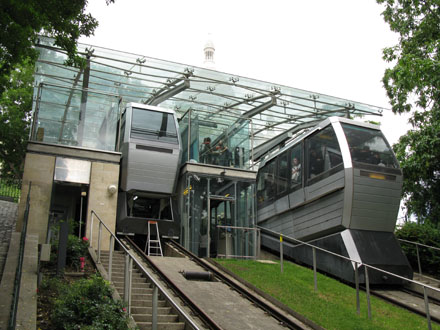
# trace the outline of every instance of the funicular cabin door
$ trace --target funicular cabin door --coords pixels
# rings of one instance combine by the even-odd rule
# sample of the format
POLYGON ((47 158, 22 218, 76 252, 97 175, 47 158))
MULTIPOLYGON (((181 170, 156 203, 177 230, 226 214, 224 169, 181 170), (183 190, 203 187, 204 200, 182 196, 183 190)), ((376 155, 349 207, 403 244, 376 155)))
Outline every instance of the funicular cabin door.
POLYGON ((207 257, 227 256, 233 254, 233 239, 231 227, 235 224, 235 197, 228 194, 224 196, 220 195, 210 195, 208 199, 208 223, 211 225, 207 227, 207 235, 208 239, 207 250, 207 257))

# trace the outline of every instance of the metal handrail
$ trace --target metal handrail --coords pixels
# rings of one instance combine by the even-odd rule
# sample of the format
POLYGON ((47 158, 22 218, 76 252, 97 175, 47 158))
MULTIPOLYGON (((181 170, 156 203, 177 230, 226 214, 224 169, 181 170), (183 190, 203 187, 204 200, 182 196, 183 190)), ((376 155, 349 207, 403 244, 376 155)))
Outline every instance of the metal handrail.
POLYGON ((316 249, 323 252, 354 263, 355 267, 355 276, 357 296, 357 303, 358 315, 359 313, 359 293, 358 270, 360 266, 365 266, 365 275, 368 309, 368 315, 370 319, 371 317, 370 297, 369 286, 368 269, 376 270, 380 272, 423 287, 426 315, 427 316, 428 328, 431 329, 431 323, 429 309, 427 289, 440 293, 440 289, 434 287, 423 283, 416 280, 412 280, 402 276, 395 274, 374 266, 350 258, 319 247, 311 244, 285 235, 263 227, 257 226, 261 231, 280 238, 280 249, 282 252, 282 246, 283 238, 292 243, 297 244, 294 248, 303 245, 310 247, 313 251, 313 258, 315 289, 317 291, 316 266, 316 249))
POLYGON ((217 254, 218 257, 233 258, 248 258, 257 259, 257 255, 259 254, 258 245, 258 238, 260 234, 260 229, 253 227, 230 226, 226 225, 217 225, 216 228, 227 230, 229 229, 234 230, 243 230, 244 232, 248 231, 250 232, 254 232, 254 242, 253 255, 236 255, 228 254, 227 251, 227 246, 225 250, 226 254, 217 254))
POLYGON ((11 330, 15 329, 18 306, 19 302, 20 286, 22 275, 23 262, 26 238, 28 221, 30 204, 30 198, 31 188, 32 182, 29 182, 29 186, 26 203, 25 211, 24 213, 22 230, 20 239, 20 243, 18 255, 18 259, 17 266, 15 274, 14 286, 13 291, 13 299, 11 307, 9 320, 8 325, 8 330, 11 330))
POLYGON ((426 245, 421 243, 410 241, 403 239, 398 239, 398 240, 403 242, 412 244, 417 245, 428 248, 440 251, 440 248, 439 248, 432 246, 426 245))
POLYGON ((418 266, 419 274, 422 275, 422 271, 420 258, 419 251, 419 246, 435 250, 440 251, 440 248, 435 247, 431 246, 416 242, 406 240, 402 239, 397 239, 402 242, 411 244, 416 245, 416 250, 418 266))
MULTIPOLYGON (((98 255, 97 263, 100 263, 101 246, 101 239, 102 225, 108 231, 111 236, 111 241, 114 240, 123 248, 126 256, 126 268, 124 294, 124 300, 128 303, 127 310, 130 315, 131 313, 130 309, 131 301, 131 273, 133 261, 144 273, 149 279, 153 285, 153 323, 153 329, 157 329, 157 314, 158 290, 178 312, 194 329, 199 329, 199 328, 184 310, 173 299, 165 290, 159 282, 155 280, 148 270, 136 260, 136 259, 125 246, 106 225, 95 211, 91 209, 91 233, 90 244, 92 247, 92 232, 94 216, 96 216, 99 221, 98 248, 98 255)), ((111 279, 111 254, 109 257, 109 274, 111 279)), ((111 253, 113 246, 111 242, 109 249, 111 253)))

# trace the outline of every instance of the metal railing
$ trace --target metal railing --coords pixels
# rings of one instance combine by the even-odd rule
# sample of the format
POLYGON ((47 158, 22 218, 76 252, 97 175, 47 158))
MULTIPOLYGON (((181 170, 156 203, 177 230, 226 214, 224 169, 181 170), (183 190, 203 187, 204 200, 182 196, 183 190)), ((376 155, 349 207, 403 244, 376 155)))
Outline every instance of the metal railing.
POLYGON ((0 178, 0 199, 14 202, 18 202, 19 199, 21 194, 21 180, 9 180, 2 178, 0 178))
POLYGON ((369 274, 368 276, 369 269, 380 272, 386 275, 394 277, 423 287, 423 291, 428 329, 431 329, 431 320, 429 308, 429 297, 427 291, 427 289, 440 293, 440 289, 431 286, 427 284, 398 275, 373 266, 361 262, 361 261, 352 259, 325 249, 316 246, 311 244, 262 227, 258 226, 262 233, 266 233, 274 237, 280 237, 280 261, 282 264, 283 244, 284 240, 294 244, 293 248, 300 246, 309 246, 312 250, 314 281, 315 292, 318 290, 316 262, 316 250, 326 253, 353 263, 355 272, 356 302, 357 310, 357 314, 360 315, 359 272, 359 267, 364 266, 365 270, 365 279, 368 313, 368 318, 372 319, 370 295, 369 274))
POLYGON ((402 239, 398 239, 398 241, 409 244, 415 245, 416 247, 416 251, 418 267, 419 274, 422 275, 422 270, 421 263, 420 259, 419 246, 422 247, 438 251, 440 251, 440 248, 435 247, 431 246, 416 242, 406 240, 402 239))
POLYGON ((134 263, 147 277, 153 286, 152 303, 152 329, 156 330, 158 323, 158 296, 159 292, 185 320, 188 325, 194 329, 200 329, 189 316, 169 294, 165 290, 162 286, 143 265, 139 263, 129 250, 125 246, 106 225, 101 219, 95 211, 91 210, 90 246, 93 246, 93 229, 94 219, 95 217, 99 220, 97 249, 97 263, 102 265, 105 269, 101 262, 101 254, 102 232, 103 227, 110 235, 109 255, 108 274, 108 281, 111 281, 113 254, 115 243, 119 244, 125 254, 124 288, 124 301, 127 305, 127 310, 130 316, 131 314, 132 276, 133 266, 134 263))
POLYGON ((20 287, 22 272, 25 246, 30 205, 30 198, 31 188, 32 182, 29 182, 29 187, 24 215, 23 220, 22 230, 21 232, 17 266, 15 274, 14 286, 13 291, 13 298, 11 306, 10 315, 8 325, 8 330, 13 330, 16 326, 16 320, 19 301, 20 287))
POLYGON ((216 225, 220 234, 222 230, 225 235, 225 248, 224 253, 217 253, 217 257, 224 258, 229 258, 256 259, 259 254, 260 240, 260 228, 250 227, 230 226, 224 225, 216 225), (241 242, 235 242, 236 238, 230 237, 234 231, 242 231, 242 239, 246 239, 246 234, 248 240, 253 240, 252 249, 252 255, 247 254, 237 254, 237 250, 240 250, 236 248, 235 249, 235 243, 239 244, 241 242), (230 244, 234 245, 232 249, 235 253, 229 253, 230 249, 229 250, 230 244))

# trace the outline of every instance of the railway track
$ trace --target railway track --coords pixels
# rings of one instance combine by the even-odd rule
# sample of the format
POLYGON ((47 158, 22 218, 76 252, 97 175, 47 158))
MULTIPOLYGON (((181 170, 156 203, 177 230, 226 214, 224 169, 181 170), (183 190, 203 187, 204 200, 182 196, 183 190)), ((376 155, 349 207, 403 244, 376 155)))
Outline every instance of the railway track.
MULTIPOLYGON (((185 257, 205 271, 213 275, 214 281, 223 283, 231 289, 223 291, 234 291, 240 295, 242 300, 248 300, 252 306, 263 311, 264 315, 269 316, 274 319, 273 323, 281 328, 298 329, 321 329, 319 326, 299 315, 292 311, 287 312, 264 297, 261 296, 238 281, 228 274, 206 260, 198 257, 190 252, 174 241, 167 242, 172 250, 185 257)), ((147 256, 130 238, 126 237, 123 241, 131 249, 150 267, 175 295, 179 296, 184 303, 191 311, 206 327, 210 329, 243 328, 243 324, 237 324, 231 327, 221 324, 223 320, 215 319, 215 312, 213 318, 208 314, 213 312, 205 304, 201 305, 197 299, 197 295, 193 297, 185 291, 186 287, 179 281, 179 277, 172 278, 160 265, 166 258, 147 256)), ((255 313, 248 310, 241 313, 255 313)), ((248 315, 243 315, 243 317, 248 317, 248 315)), ((237 314, 240 311, 236 310, 237 314)), ((176 260, 180 258, 173 258, 176 260)))
MULTIPOLYGON (((389 302, 412 312, 420 315, 426 317, 426 309, 423 294, 420 293, 405 287, 400 289, 384 289, 386 288, 370 290, 372 294, 389 302)), ((429 312, 431 321, 433 321, 440 324, 440 301, 434 298, 429 298, 429 312)))

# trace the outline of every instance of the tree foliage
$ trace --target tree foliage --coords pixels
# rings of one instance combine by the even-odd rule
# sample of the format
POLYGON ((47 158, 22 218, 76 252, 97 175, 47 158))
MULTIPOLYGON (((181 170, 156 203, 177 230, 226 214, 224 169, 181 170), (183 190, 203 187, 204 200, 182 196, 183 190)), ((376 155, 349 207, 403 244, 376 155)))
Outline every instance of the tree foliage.
POLYGON ((93 33, 98 24, 95 18, 85 12, 87 4, 87 0, 2 0, 0 3, 0 29, 2 32, 0 42, 0 92, 5 88, 5 84, 10 73, 17 65, 22 63, 30 58, 35 59, 37 55, 33 46, 40 32, 55 38, 55 44, 65 50, 69 56, 71 63, 78 62, 79 58, 76 55, 76 46, 78 38, 82 35, 89 36, 93 33))
MULTIPOLYGON (((77 41, 80 36, 91 36, 98 25, 98 21, 86 12, 87 0, 1 0, 0 5, 0 63, 0 153, 3 176, 8 175, 20 178, 29 130, 30 113, 32 105, 32 77, 33 65, 37 57, 37 53, 34 44, 40 33, 55 38, 55 44, 65 50, 68 55, 68 64, 77 65, 83 65, 83 60, 77 54, 77 41)), ((114 0, 106 0, 107 4, 114 2, 114 0)))
POLYGON ((33 79, 34 66, 32 61, 26 61, 22 64, 17 66, 10 74, 6 89, 0 95, 0 155, 1 173, 2 177, 20 179, 22 173, 24 156, 26 152, 26 147, 29 134, 30 113, 32 109, 33 79))
POLYGON ((392 110, 396 113, 400 113, 413 111, 413 115, 410 121, 413 127, 394 147, 404 175, 404 194, 406 206, 409 214, 415 214, 420 221, 440 222, 440 88, 440 0, 377 0, 378 4, 383 4, 385 8, 382 14, 392 31, 398 33, 400 37, 397 45, 384 49, 384 59, 394 65, 385 71, 383 82, 392 106, 392 110))
MULTIPOLYGON (((401 228, 397 229, 395 234, 398 239, 402 239, 413 242, 417 242, 429 246, 440 248, 440 230, 429 223, 421 225, 413 222, 406 222, 401 228)), ((421 246, 419 246, 419 254, 422 273, 427 273, 439 277, 440 273, 440 251, 421 246)), ((414 271, 418 272, 418 266, 417 249, 415 245, 410 243, 400 242, 401 246, 411 265, 414 271)))

